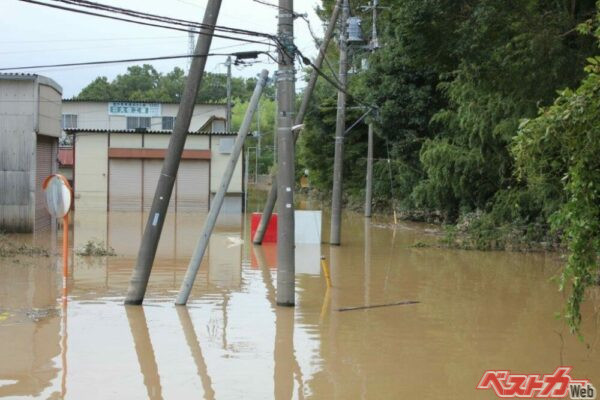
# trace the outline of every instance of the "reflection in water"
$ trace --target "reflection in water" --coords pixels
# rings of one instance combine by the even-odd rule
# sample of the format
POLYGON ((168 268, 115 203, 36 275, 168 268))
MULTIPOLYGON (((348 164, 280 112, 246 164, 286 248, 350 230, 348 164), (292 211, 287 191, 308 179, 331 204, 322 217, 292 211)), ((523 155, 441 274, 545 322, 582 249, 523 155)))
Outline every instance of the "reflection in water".
POLYGON ((125 306, 129 326, 134 340, 134 344, 140 368, 147 391, 148 398, 153 399, 162 399, 162 392, 161 383, 153 347, 151 342, 145 314, 143 307, 133 306, 125 306))
MULTIPOLYGON (((560 269, 560 262, 554 254, 485 253, 414 247, 414 242, 436 240, 423 225, 400 224, 395 231, 347 214, 344 224, 345 245, 333 248, 322 246, 331 270, 333 287, 328 291, 322 272, 296 275, 296 309, 275 306, 275 274, 268 246, 256 247, 244 254, 253 261, 242 261, 243 250, 229 237, 240 238, 242 228, 225 227, 218 230, 194 287, 193 299, 188 308, 177 309, 171 304, 181 283, 199 227, 193 222, 177 219, 175 235, 164 237, 163 255, 156 260, 145 308, 121 306, 136 255, 101 258, 76 257, 71 278, 68 317, 68 375, 66 371, 66 333, 61 336, 61 322, 56 300, 60 297, 60 269, 46 258, 21 260, 0 259, 0 396, 27 396, 35 398, 188 398, 375 399, 392 398, 447 399, 482 399, 474 388, 486 369, 506 369, 535 373, 553 372, 558 365, 574 365, 573 376, 600 382, 599 330, 597 322, 598 291, 591 291, 590 300, 583 305, 585 343, 578 342, 553 315, 564 303, 550 279, 560 269), (407 299, 422 301, 416 306, 379 308, 340 313, 337 308, 388 303, 407 299)), ((105 238, 125 252, 135 248, 137 229, 119 237, 118 223, 135 225, 140 215, 107 220, 104 215, 105 238)))
POLYGON ((67 310, 68 303, 67 296, 67 289, 63 287, 62 305, 61 312, 61 365, 62 369, 61 386, 61 398, 65 399, 67 391, 67 373, 68 369, 67 360, 68 340, 67 319, 68 315, 67 310))
POLYGON ((215 393, 213 389, 211 379, 208 373, 208 369, 203 356, 199 341, 193 326, 189 313, 188 308, 179 306, 180 307, 176 307, 178 316, 185 336, 186 341, 192 355, 192 357, 196 365, 198 375, 201 380, 204 393, 204 398, 210 400, 215 398, 215 393))
POLYGON ((284 400, 293 398, 295 361, 294 350, 294 307, 279 308, 276 314, 276 328, 274 354, 275 369, 274 376, 274 398, 284 400))
POLYGON ((371 266, 371 249, 372 245, 371 240, 371 218, 364 218, 364 304, 369 306, 370 302, 371 266))
MULTIPOLYGON (((45 257, 40 265, 27 265, 28 260, 0 259, 0 314, 4 315, 0 323, 0 397, 11 396, 38 396, 51 386, 59 371, 52 360, 60 354, 60 319, 56 302, 59 292, 58 277, 51 266, 53 260, 45 257)), ((46 392, 46 397, 51 396, 46 392)))
POLYGON ((276 315, 275 327, 276 331, 275 338, 274 356, 275 366, 274 381, 275 399, 289 399, 293 398, 293 380, 295 375, 298 381, 298 398, 304 398, 304 381, 302 377, 302 373, 294 352, 294 322, 295 316, 293 307, 278 307, 276 304, 276 290, 273 284, 273 280, 263 251, 262 246, 254 246, 253 251, 257 258, 263 280, 266 290, 266 296, 273 311, 276 315))

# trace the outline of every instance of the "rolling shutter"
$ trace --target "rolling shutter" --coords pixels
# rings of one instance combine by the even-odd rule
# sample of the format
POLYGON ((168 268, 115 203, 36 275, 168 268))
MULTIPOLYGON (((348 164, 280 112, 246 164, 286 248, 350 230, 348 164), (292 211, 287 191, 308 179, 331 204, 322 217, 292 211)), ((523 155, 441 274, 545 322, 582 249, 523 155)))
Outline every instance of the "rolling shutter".
MULTIPOLYGON (((151 207, 163 163, 163 159, 148 159, 143 161, 143 195, 143 207, 144 211, 149 211, 151 207)), ((177 192, 177 184, 175 184, 169 205, 168 212, 175 212, 175 203, 174 199, 177 192)))
POLYGON ((177 184, 177 212, 208 212, 209 186, 209 162, 198 160, 182 160, 178 173, 177 184))
POLYGON ((142 182, 142 167, 141 160, 129 159, 111 159, 109 165, 110 169, 109 180, 109 210, 114 211, 141 211, 142 182))

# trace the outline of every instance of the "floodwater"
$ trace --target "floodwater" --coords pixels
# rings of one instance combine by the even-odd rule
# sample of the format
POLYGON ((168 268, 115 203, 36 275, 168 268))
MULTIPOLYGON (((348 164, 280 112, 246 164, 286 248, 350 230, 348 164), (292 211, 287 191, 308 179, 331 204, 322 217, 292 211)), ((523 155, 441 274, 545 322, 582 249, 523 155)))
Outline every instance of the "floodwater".
MULTIPOLYGON (((249 229, 239 214, 222 217, 201 268, 188 307, 175 307, 173 303, 205 215, 171 215, 166 224, 144 307, 122 305, 146 215, 107 213, 76 214, 72 245, 77 248, 91 238, 106 242, 117 251, 117 257, 74 257, 68 282, 68 303, 61 303, 61 256, 0 258, 0 397, 54 399, 313 399, 494 399, 493 393, 475 390, 485 370, 508 370, 525 374, 550 374, 559 366, 573 366, 572 377, 589 379, 600 389, 600 292, 594 289, 584 307, 583 343, 569 334, 563 323, 553 317, 565 301, 551 280, 561 266, 558 255, 463 251, 412 246, 416 243, 437 241, 431 226, 402 223, 395 230, 383 221, 366 222, 358 215, 345 215, 342 247, 299 245, 297 251, 296 308, 279 308, 274 303, 276 276, 274 245, 248 246, 249 229), (340 308, 393 303, 412 299, 421 303, 341 312, 340 308), (328 289, 318 261, 323 254, 331 270, 333 288, 328 289)), ((12 236, 13 239, 59 248, 56 236, 12 236)))

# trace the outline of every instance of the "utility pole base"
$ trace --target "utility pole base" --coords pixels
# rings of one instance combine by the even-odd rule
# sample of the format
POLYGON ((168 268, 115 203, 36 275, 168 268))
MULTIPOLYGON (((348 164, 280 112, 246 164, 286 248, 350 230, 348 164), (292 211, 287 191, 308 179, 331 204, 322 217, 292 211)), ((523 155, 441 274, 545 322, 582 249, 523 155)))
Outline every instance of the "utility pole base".
POLYGON ((286 307, 295 307, 295 303, 283 302, 276 302, 277 306, 286 307))

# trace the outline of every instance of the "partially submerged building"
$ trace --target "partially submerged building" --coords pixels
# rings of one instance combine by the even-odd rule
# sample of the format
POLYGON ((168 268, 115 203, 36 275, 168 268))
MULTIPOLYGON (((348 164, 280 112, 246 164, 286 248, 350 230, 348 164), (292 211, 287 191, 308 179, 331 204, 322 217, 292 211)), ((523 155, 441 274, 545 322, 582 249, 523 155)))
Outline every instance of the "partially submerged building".
MULTIPOLYGON (((63 127, 73 143, 73 183, 75 190, 75 209, 79 211, 90 211, 102 209, 112 211, 149 211, 179 107, 177 103, 97 102, 65 100, 63 104, 63 127)), ((232 151, 236 133, 225 131, 226 106, 222 104, 199 104, 195 106, 188 136, 169 208, 172 212, 205 212, 209 210, 211 198, 215 195, 232 151)), ((228 190, 224 211, 240 211, 242 206, 243 184, 243 162, 239 162, 228 190)))
POLYGON ((57 170, 57 159, 58 139, 61 134, 61 108, 62 88, 53 80, 43 76, 31 74, 0 74, 0 230, 15 232, 30 232, 42 230, 51 227, 51 218, 45 207, 45 197, 42 191, 41 184, 46 177, 57 170))

